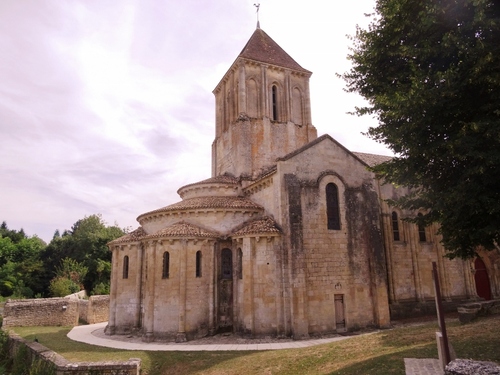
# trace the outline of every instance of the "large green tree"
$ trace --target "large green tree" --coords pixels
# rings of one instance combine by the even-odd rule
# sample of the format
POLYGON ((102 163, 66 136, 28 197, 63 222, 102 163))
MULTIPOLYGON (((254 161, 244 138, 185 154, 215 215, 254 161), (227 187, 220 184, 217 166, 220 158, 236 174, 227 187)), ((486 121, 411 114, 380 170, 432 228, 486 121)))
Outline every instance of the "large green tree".
POLYGON ((46 270, 47 270, 44 281, 47 286, 56 275, 59 279, 66 278, 64 274, 56 274, 64 265, 60 262, 63 260, 72 259, 87 270, 87 271, 80 281, 88 292, 95 294, 99 291, 107 290, 106 286, 109 286, 111 266, 111 252, 108 250, 107 243, 125 234, 125 231, 116 226, 108 226, 104 221, 100 215, 91 215, 77 221, 70 230, 64 230, 62 237, 57 230, 54 237, 45 250, 42 256, 46 270))
POLYGON ((392 160, 374 168, 375 172, 387 182, 412 188, 412 193, 391 203, 403 208, 423 211, 422 224, 439 223, 443 243, 450 257, 470 258, 475 255, 478 245, 490 250, 500 244, 500 2, 496 0, 377 0, 372 22, 367 29, 358 28, 349 57, 353 64, 351 70, 343 75, 348 91, 360 93, 367 101, 366 106, 355 109, 357 115, 370 115, 378 118, 378 126, 368 129, 368 135, 391 149, 396 155, 392 160))
POLYGON ((42 262, 40 256, 46 245, 43 241, 36 236, 28 237, 22 229, 18 231, 8 229, 6 221, 0 225, 0 295, 5 297, 12 296, 18 298, 32 297, 43 292, 43 286, 41 282, 41 278, 44 272, 42 262))

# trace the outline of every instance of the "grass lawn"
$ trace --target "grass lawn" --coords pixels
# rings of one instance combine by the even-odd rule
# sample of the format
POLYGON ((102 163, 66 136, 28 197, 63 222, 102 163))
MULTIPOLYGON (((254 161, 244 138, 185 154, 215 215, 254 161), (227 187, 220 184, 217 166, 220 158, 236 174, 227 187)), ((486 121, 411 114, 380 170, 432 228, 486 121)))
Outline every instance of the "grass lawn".
MULTIPOLYGON (((126 360, 130 358, 140 358, 142 362, 142 373, 152 375, 177 374, 181 375, 200 374, 236 374, 241 375, 260 374, 351 374, 355 375, 376 374, 404 374, 404 358, 437 358, 435 335, 438 325, 434 322, 377 332, 373 334, 357 336, 343 341, 302 349, 296 349, 269 351, 229 352, 162 352, 128 351, 99 347, 72 341, 65 336, 71 328, 67 327, 18 327, 11 329, 28 340, 38 339, 40 343, 62 355, 70 361, 126 360)), ((455 319, 447 322, 448 335, 458 357, 500 362, 500 316, 492 316, 463 326, 455 319)))

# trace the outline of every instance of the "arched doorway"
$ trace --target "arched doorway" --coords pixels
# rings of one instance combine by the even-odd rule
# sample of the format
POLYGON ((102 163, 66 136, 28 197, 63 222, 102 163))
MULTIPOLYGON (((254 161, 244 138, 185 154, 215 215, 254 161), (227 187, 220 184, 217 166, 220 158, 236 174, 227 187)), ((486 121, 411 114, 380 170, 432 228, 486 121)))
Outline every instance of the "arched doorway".
POLYGON ((478 296, 486 300, 491 300, 491 292, 490 283, 486 267, 483 261, 479 257, 475 259, 474 265, 475 271, 474 276, 476 287, 476 291, 478 296))

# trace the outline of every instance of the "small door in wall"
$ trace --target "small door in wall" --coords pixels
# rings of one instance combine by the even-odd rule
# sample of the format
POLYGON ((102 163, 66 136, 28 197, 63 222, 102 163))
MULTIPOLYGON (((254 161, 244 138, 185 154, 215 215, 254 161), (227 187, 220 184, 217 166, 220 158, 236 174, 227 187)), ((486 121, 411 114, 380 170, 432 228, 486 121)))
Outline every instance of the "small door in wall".
POLYGON ((342 294, 336 294, 335 293, 334 298, 335 318, 337 331, 344 331, 346 328, 345 320, 345 316, 344 295, 342 294))

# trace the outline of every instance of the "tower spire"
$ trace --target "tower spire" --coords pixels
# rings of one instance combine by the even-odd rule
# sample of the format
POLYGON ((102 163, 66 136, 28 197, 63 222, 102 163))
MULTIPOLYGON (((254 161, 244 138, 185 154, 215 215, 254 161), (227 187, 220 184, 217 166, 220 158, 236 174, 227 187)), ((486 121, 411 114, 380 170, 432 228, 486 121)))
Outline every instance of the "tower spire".
POLYGON ((257 29, 260 29, 259 12, 260 7, 260 3, 254 3, 255 8, 256 6, 257 22, 257 29))

